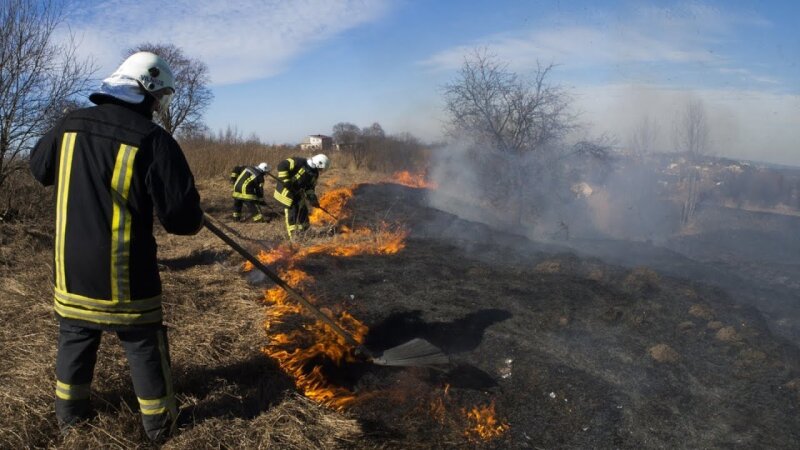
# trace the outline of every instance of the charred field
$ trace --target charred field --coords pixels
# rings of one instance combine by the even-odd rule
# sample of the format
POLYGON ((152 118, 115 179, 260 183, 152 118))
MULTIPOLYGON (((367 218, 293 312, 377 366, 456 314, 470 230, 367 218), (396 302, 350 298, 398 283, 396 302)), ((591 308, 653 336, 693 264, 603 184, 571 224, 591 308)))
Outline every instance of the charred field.
MULTIPOLYGON (((707 267, 705 278, 691 275, 715 261, 713 255, 658 257, 627 265, 609 256, 608 244, 576 247, 571 243, 541 243, 490 228, 426 206, 426 189, 374 181, 353 186, 336 223, 321 223, 294 248, 283 247, 280 219, 266 224, 226 223, 252 252, 283 250, 270 264, 326 312, 345 321, 346 328, 363 337, 366 347, 379 351, 420 336, 444 350, 452 359, 447 367, 380 367, 347 357, 338 364, 319 354, 295 362, 284 359, 298 348, 315 344, 314 321, 276 302, 272 284, 242 266, 243 260, 207 231, 191 238, 158 235, 176 389, 183 410, 179 433, 164 448, 230 447, 323 448, 797 448, 800 443, 800 352, 789 334, 781 333, 769 311, 716 283, 720 269, 707 267), (303 384, 286 367, 308 375, 315 366, 323 381, 303 384), (342 251, 361 244, 377 245, 377 251, 342 251), (378 234, 357 234, 364 227, 378 234), (277 334, 294 338, 276 342, 277 334)), ((141 431, 123 353, 110 334, 104 339, 92 391, 97 417, 65 437, 60 437, 51 411, 56 325, 51 313, 48 226, 4 223, 0 301, 5 312, 0 340, 5 350, 0 372, 5 382, 0 388, 0 442, 9 447, 148 447, 141 431)), ((228 215, 227 190, 222 180, 199 184, 209 214, 222 219, 228 215)), ((752 285, 740 272, 726 271, 722 274, 752 285)), ((333 180, 321 192, 339 187, 333 180)))

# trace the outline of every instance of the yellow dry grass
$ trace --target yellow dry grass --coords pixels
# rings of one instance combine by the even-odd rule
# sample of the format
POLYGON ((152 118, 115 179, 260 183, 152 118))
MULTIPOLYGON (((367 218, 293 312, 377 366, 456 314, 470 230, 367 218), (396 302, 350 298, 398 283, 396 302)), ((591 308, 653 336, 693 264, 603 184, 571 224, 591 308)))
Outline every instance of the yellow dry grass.
MULTIPOLYGON (((277 366, 259 351, 268 340, 263 326, 263 287, 249 285, 240 273, 242 259, 206 230, 189 237, 169 235, 157 229, 166 316, 176 390, 182 413, 179 432, 163 448, 351 448, 362 434, 359 423, 342 413, 321 407, 299 395, 277 366)), ((55 378, 54 367, 58 325, 52 312, 52 245, 51 190, 40 188, 24 172, 6 192, 16 192, 20 206, 0 224, 0 347, 3 355, 0 367, 0 448, 145 448, 149 446, 141 428, 124 352, 114 334, 105 333, 96 365, 92 399, 97 415, 65 436, 59 434, 53 411, 55 378)), ((206 212, 223 220, 230 212, 230 187, 227 180, 229 166, 261 160, 261 153, 222 156, 204 167, 187 152, 191 164, 201 174, 212 170, 213 176, 198 175, 198 185, 206 212)), ((281 219, 267 224, 228 223, 237 233, 253 239, 241 241, 255 250, 285 240, 281 219)), ((321 178, 320 193, 331 186, 378 176, 336 167, 321 178)), ((270 193, 270 183, 264 189, 270 193)))

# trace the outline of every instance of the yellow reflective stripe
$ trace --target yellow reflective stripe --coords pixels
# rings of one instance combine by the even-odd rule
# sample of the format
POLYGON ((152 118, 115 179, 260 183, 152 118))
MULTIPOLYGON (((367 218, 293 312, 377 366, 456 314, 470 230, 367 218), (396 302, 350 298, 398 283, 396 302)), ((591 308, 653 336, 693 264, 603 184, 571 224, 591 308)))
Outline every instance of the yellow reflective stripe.
POLYGON ((236 180, 235 184, 238 184, 240 180, 242 180, 243 177, 248 176, 250 175, 248 171, 247 170, 243 170, 238 176, 236 180))
POLYGON ((111 248, 111 300, 115 302, 124 301, 130 301, 130 271, 129 266, 131 221, 127 201, 133 172, 134 160, 138 151, 137 147, 122 144, 118 151, 111 182, 112 211, 111 248))
POLYGON ((284 188, 281 192, 274 190, 273 197, 282 204, 286 206, 291 206, 293 203, 293 199, 288 196, 289 190, 284 188))
POLYGON ((162 329, 157 332, 159 350, 161 361, 162 372, 164 379, 166 394, 166 405, 172 419, 172 428, 174 426, 178 416, 178 410, 174 395, 172 378, 171 377, 171 368, 168 356, 168 351, 165 336, 165 331, 162 329))
POLYGON ((299 180, 306 171, 305 168, 300 168, 294 176, 293 178, 296 180, 299 180))
POLYGON ((244 182, 239 192, 247 194, 247 188, 249 185, 254 179, 252 176, 247 179, 244 182))
POLYGON ((256 195, 247 193, 247 188, 251 182, 252 182, 257 178, 249 170, 245 169, 237 179, 234 185, 234 189, 231 197, 238 199, 251 200, 257 200, 261 198, 256 195), (240 187, 240 182, 242 183, 240 187))
POLYGON ((278 171, 277 176, 279 179, 284 180, 288 179, 290 175, 288 171, 278 171))
POLYGON ((287 207, 284 211, 285 213, 285 223, 289 239, 291 239, 291 232, 292 232, 294 228, 291 224, 290 226, 289 219, 290 211, 287 207))
POLYGON ((105 312, 143 312, 155 309, 160 307, 162 298, 161 294, 149 298, 133 300, 129 302, 120 303, 107 299, 97 299, 66 292, 56 288, 55 291, 55 299, 60 303, 66 306, 73 306, 105 312))
POLYGON ((88 310, 74 307, 60 303, 57 299, 54 303, 55 313, 64 318, 76 319, 99 324, 122 325, 130 325, 160 323, 162 319, 162 312, 161 308, 149 312, 135 313, 113 312, 88 310))
POLYGON ((72 162, 76 137, 76 133, 65 133, 62 138, 62 142, 60 155, 56 213, 55 263, 55 277, 56 286, 66 290, 65 259, 64 249, 65 245, 67 213, 72 162))
POLYGON ((295 166, 295 162, 293 158, 288 158, 287 161, 289 164, 289 171, 293 170, 295 166))
POLYGON ((231 196, 236 199, 249 200, 259 200, 262 198, 258 196, 251 194, 246 194, 235 192, 231 196))
POLYGON ((140 407, 142 414, 147 415, 152 415, 161 414, 167 411, 168 405, 168 398, 164 397, 157 399, 144 399, 137 397, 140 407))
POLYGON ((90 392, 90 384, 72 385, 57 380, 56 385, 56 396, 64 400, 81 400, 89 398, 90 392))

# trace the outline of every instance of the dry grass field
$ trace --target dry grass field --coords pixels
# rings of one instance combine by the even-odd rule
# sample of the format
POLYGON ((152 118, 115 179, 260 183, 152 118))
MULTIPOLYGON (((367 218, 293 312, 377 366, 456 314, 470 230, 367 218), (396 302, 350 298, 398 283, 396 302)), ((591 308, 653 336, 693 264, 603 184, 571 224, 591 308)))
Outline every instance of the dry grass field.
MULTIPOLYGON (((524 240, 425 206, 426 190, 392 182, 391 175, 355 169, 343 159, 321 178, 319 191, 347 199, 336 223, 324 222, 287 248, 280 219, 265 223, 230 223, 229 168, 241 162, 267 161, 273 165, 291 150, 255 148, 230 151, 225 158, 187 151, 207 213, 221 220, 238 241, 271 261, 270 265, 340 321, 350 313, 349 329, 367 325, 365 344, 381 350, 419 336, 447 351, 453 362, 445 369, 376 367, 354 359, 333 363, 318 353, 296 364, 293 350, 326 338, 313 321, 281 302, 280 291, 253 272, 243 271, 243 259, 206 230, 188 238, 157 231, 175 386, 181 409, 180 431, 163 448, 672 448, 796 448, 800 435, 800 358, 796 347, 773 335, 757 310, 734 303, 727 292, 639 267, 627 269, 592 258, 580 258, 563 247, 524 240), (308 381, 315 366, 326 382, 312 386, 308 381)), ((104 335, 92 389, 96 417, 61 437, 53 415, 56 324, 51 307, 52 194, 22 175, 0 197, 14 194, 19 206, 0 223, 0 347, 0 448, 147 448, 122 349, 112 334, 104 335)))

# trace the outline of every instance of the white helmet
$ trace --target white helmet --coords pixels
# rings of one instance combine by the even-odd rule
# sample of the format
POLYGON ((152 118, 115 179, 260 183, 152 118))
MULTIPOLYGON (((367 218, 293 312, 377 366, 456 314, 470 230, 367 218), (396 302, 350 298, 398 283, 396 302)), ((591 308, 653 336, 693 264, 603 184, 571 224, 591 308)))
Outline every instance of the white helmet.
POLYGON ((308 165, 313 168, 320 170, 324 170, 329 168, 330 164, 330 160, 326 155, 322 154, 317 154, 308 160, 308 165))
POLYGON ((165 60, 154 53, 141 51, 129 56, 105 82, 116 82, 135 81, 148 93, 159 101, 159 107, 162 111, 168 107, 175 90, 175 80, 171 69, 165 60))
POLYGON ((265 173, 269 171, 270 169, 269 165, 265 162, 261 162, 261 163, 256 166, 256 167, 260 172, 265 173))

